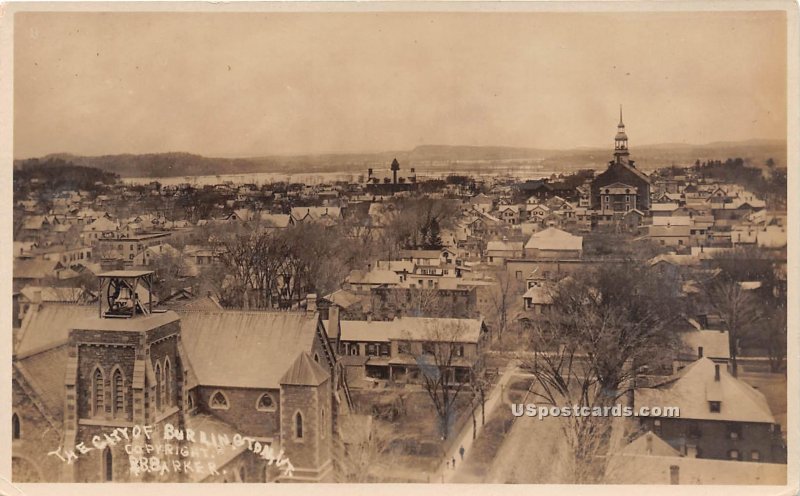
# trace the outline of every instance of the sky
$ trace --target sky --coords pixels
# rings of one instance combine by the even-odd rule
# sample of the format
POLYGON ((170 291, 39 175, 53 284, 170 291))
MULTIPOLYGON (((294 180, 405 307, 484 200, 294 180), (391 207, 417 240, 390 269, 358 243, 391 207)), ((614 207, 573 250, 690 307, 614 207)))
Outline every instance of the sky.
POLYGON ((611 146, 622 104, 630 144, 691 143, 786 138, 786 22, 784 12, 522 13, 37 13, 16 13, 14 57, 14 157, 25 158, 60 152, 88 155, 182 151, 211 156, 251 156, 406 150, 425 144, 513 146, 552 149, 611 146))

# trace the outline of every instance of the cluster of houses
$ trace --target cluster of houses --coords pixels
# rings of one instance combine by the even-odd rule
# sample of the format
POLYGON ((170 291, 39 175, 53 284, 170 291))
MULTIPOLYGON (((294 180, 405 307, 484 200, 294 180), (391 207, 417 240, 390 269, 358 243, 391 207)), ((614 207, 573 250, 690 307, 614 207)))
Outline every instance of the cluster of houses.
MULTIPOLYGON (((546 319, 559 283, 598 264, 623 263, 623 259, 586 253, 586 238, 602 232, 628 243, 649 240, 663 252, 648 261, 653 267, 679 272, 686 298, 696 292, 698 277, 714 276, 708 262, 714 254, 750 244, 786 262, 786 218, 739 185, 710 183, 686 170, 685 176, 646 174, 631 160, 621 115, 608 168, 571 189, 546 180, 519 182, 488 180, 479 187, 448 183, 427 196, 449 200, 458 207, 441 231, 441 248, 397 250, 348 273, 337 292, 308 296, 291 311, 262 312, 223 308, 215 297, 187 289, 171 295, 154 295, 151 290, 153 264, 164 255, 182 259, 186 277, 219 263, 220 247, 211 240, 220 225, 247 225, 277 231, 308 222, 322 229, 338 226, 385 231, 401 212, 395 199, 418 195, 421 184, 413 167, 406 176, 395 159, 386 172, 371 168, 361 182, 274 187, 225 184, 206 187, 219 199, 201 218, 179 220, 164 214, 119 215, 119 205, 150 197, 176 202, 188 194, 189 187, 154 184, 136 190, 118 185, 106 194, 70 191, 58 194, 46 208, 33 197, 16 199, 14 246, 14 468, 38 481, 130 480, 124 451, 108 446, 67 467, 41 449, 43 439, 55 447, 72 445, 109 427, 171 422, 230 436, 238 432, 286 453, 297 470, 291 479, 248 450, 231 451, 216 460, 216 471, 173 474, 169 481, 331 481, 334 435, 352 410, 351 388, 402 387, 420 382, 421 361, 435 359, 449 385, 468 382, 481 373, 492 329, 483 316, 496 304, 500 278, 512 282, 510 298, 520 308, 514 319, 546 319)), ((633 442, 615 463, 639 463, 640 457, 657 456, 664 462, 653 478, 686 481, 685 459, 698 458, 764 464, 786 463, 782 433, 762 394, 728 372, 730 353, 728 332, 713 330, 714 315, 703 315, 681 334, 685 348, 674 357, 672 374, 635 396, 636 404, 681 406, 681 418, 643 418, 646 434, 633 442)), ((758 280, 742 287, 757 290, 758 280)))

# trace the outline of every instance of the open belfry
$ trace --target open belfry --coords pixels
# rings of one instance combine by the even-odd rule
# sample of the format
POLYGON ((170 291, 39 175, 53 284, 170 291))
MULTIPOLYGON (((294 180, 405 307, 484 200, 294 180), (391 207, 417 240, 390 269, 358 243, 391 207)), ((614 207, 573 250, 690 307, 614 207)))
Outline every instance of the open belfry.
POLYGON ((192 311, 181 312, 154 308, 152 290, 153 271, 119 270, 98 274, 99 297, 96 305, 35 303, 24 319, 14 360, 14 415, 21 434, 13 447, 15 462, 21 474, 29 473, 31 479, 43 481, 261 482, 326 481, 332 477, 331 443, 339 399, 336 381, 336 361, 318 314, 306 312, 192 311), (44 438, 51 444, 51 450, 40 449, 44 438), (42 432, 42 438, 31 439, 32 432, 42 432))

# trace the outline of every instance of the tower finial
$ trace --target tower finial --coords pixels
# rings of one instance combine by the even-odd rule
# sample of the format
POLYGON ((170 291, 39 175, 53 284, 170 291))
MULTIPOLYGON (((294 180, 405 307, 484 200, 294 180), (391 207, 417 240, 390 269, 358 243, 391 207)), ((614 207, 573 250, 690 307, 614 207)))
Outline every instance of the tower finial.
POLYGON ((622 113, 622 106, 620 103, 620 120, 619 125, 620 127, 624 127, 622 113))

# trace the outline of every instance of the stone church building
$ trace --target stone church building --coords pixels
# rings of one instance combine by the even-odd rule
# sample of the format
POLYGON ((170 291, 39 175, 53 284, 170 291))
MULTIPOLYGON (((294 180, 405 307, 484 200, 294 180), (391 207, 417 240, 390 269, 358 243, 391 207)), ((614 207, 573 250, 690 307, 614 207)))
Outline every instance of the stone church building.
POLYGON ((152 271, 115 271, 100 275, 102 295, 98 306, 34 302, 25 316, 15 342, 13 362, 12 465, 14 482, 201 482, 305 482, 332 481, 332 445, 337 413, 346 406, 339 382, 339 367, 318 313, 303 312, 156 310, 148 300, 152 271))

